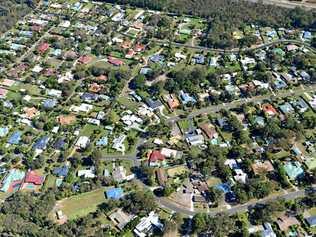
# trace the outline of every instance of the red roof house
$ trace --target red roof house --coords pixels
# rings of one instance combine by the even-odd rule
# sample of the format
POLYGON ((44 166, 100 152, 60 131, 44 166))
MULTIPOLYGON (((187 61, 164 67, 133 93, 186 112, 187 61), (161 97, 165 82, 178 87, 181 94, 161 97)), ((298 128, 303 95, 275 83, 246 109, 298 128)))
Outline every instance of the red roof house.
POLYGON ((108 62, 113 65, 116 66, 120 66, 124 64, 124 62, 116 58, 110 57, 108 57, 108 62))
POLYGON ((91 62, 92 58, 93 57, 86 55, 84 55, 79 58, 79 62, 83 64, 87 64, 87 63, 91 62))
POLYGON ((136 44, 134 47, 134 51, 136 52, 140 52, 145 50, 145 46, 142 44, 136 44))
POLYGON ((277 114, 277 112, 275 108, 270 104, 263 104, 262 106, 262 110, 265 111, 263 112, 270 116, 273 116, 277 114))
POLYGON ((44 177, 37 174, 33 171, 30 171, 26 174, 24 182, 27 183, 31 183, 35 185, 39 185, 43 184, 44 180, 44 177))
POLYGON ((47 43, 43 43, 38 47, 38 51, 42 54, 46 52, 49 48, 49 44, 47 43))
POLYGON ((161 152, 157 150, 155 150, 151 152, 149 157, 149 161, 152 162, 163 161, 165 160, 165 156, 161 154, 161 152))
POLYGON ((101 75, 96 78, 98 81, 107 81, 108 79, 109 78, 105 75, 101 75))
POLYGON ((130 59, 131 58, 135 55, 135 51, 133 49, 129 49, 131 50, 128 50, 128 52, 125 56, 125 57, 130 59))

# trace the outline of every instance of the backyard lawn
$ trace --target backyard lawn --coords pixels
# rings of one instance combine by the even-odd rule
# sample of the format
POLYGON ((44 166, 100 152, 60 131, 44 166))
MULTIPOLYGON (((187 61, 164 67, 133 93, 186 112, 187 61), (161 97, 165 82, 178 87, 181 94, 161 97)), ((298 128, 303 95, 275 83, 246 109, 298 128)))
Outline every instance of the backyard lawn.
POLYGON ((104 192, 105 192, 104 188, 99 188, 101 189, 94 190, 94 191, 81 194, 64 199, 58 202, 58 204, 63 213, 67 216, 68 219, 74 219, 85 216, 88 214, 97 210, 97 206, 102 203, 106 201, 105 196, 104 192))
POLYGON ((44 189, 46 189, 55 187, 56 177, 50 174, 50 175, 47 176, 45 180, 44 187, 44 189))

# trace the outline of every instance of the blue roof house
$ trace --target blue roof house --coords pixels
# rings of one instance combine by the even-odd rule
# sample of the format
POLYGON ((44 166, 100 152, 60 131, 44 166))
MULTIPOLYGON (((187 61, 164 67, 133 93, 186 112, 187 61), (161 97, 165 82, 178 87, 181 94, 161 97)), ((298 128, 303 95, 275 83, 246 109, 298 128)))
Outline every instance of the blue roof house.
POLYGON ((14 169, 13 169, 9 171, 9 172, 5 177, 2 182, 2 186, 0 190, 3 192, 8 192, 10 188, 12 183, 23 180, 25 176, 25 172, 20 170, 14 169))
POLYGON ((256 116, 254 120, 254 123, 260 126, 264 126, 265 125, 265 121, 264 117, 260 116, 256 116))
POLYGON ((303 39, 310 40, 312 39, 312 33, 309 31, 304 31, 303 34, 303 39))
POLYGON ((48 136, 44 136, 42 137, 36 141, 36 142, 33 146, 34 149, 42 150, 46 149, 47 143, 48 143, 50 139, 48 136))
POLYGON ((106 193, 107 198, 110 199, 118 200, 119 199, 122 197, 123 197, 123 192, 122 188, 111 188, 107 190, 106 193))
POLYGON ((53 55, 57 57, 58 56, 60 56, 62 52, 61 49, 54 49, 52 53, 53 55))
POLYGON ((105 136, 104 136, 100 138, 96 143, 97 146, 104 146, 108 145, 108 138, 105 136))
POLYGON ((22 133, 19 131, 17 131, 13 133, 8 140, 8 143, 12 145, 16 145, 20 143, 18 142, 20 142, 22 133))
POLYGON ((65 177, 67 176, 69 171, 69 167, 65 165, 64 166, 55 168, 53 171, 53 174, 59 177, 65 177))
POLYGON ((287 114, 293 112, 294 112, 294 108, 292 107, 290 103, 287 102, 283 104, 284 105, 279 106, 279 109, 283 112, 281 113, 287 114))
POLYGON ((271 37, 276 37, 277 36, 277 32, 275 30, 270 30, 272 31, 268 31, 266 34, 267 36, 273 38, 271 37))
POLYGON ((225 194, 229 192, 231 192, 231 188, 229 184, 227 183, 223 183, 216 185, 215 188, 221 191, 225 194))
POLYGON ((33 33, 32 31, 20 31, 20 33, 19 31, 20 35, 27 37, 32 37, 33 33))
POLYGON ((62 138, 60 138, 53 144, 53 148, 57 150, 61 150, 65 148, 66 144, 64 139, 62 138))
POLYGON ((196 99, 188 94, 181 90, 179 94, 180 96, 180 98, 183 104, 185 104, 185 105, 190 102, 194 104, 195 102, 196 104, 196 99))
POLYGON ((205 59, 204 55, 197 54, 196 56, 195 54, 192 60, 195 64, 205 64, 205 59))
POLYGON ((57 100, 55 99, 47 99, 43 101, 43 104, 44 108, 52 108, 56 106, 57 102, 57 100))
POLYGON ((312 216, 311 216, 307 218, 305 218, 306 222, 308 223, 310 227, 316 227, 316 215, 312 216))
POLYGON ((278 78, 273 81, 273 86, 277 89, 282 89, 287 87, 287 85, 282 79, 278 78))
POLYGON ((80 2, 76 2, 74 5, 73 3, 72 10, 77 11, 79 11, 81 8, 81 3, 80 2))
POLYGON ((91 102, 96 100, 98 99, 98 95, 96 94, 89 93, 85 93, 81 96, 81 100, 82 99, 85 101, 91 102))
POLYGON ((141 67, 140 74, 146 75, 152 72, 152 69, 148 67, 143 67, 142 69, 141 67))
POLYGON ((9 128, 7 127, 0 127, 0 137, 3 137, 7 135, 9 131, 9 128))
POLYGON ((163 55, 157 54, 153 55, 150 57, 150 59, 151 61, 155 63, 161 63, 162 64, 163 63, 165 59, 163 55))
POLYGON ((307 103, 301 98, 300 98, 297 100, 292 102, 292 103, 297 110, 301 113, 303 113, 309 109, 309 107, 307 103))
POLYGON ((291 180, 295 180, 300 178, 304 175, 304 171, 299 162, 295 161, 297 162, 287 162, 284 166, 285 171, 288 176, 291 180))

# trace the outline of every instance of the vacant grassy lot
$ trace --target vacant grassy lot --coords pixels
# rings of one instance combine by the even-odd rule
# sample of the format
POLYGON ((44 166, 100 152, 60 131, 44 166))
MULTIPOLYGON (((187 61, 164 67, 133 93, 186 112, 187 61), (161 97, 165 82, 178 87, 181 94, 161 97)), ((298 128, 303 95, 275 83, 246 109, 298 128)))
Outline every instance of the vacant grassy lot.
POLYGON ((312 216, 315 215, 316 215, 316 207, 315 207, 313 208, 312 208, 308 211, 312 216))
POLYGON ((101 189, 94 190, 94 191, 81 194, 64 199, 58 202, 59 207, 62 211, 70 220, 85 216, 88 214, 97 210, 97 206, 102 203, 106 201, 105 196, 104 192, 105 192, 104 188, 99 188, 101 189))
POLYGON ((55 187, 56 177, 50 174, 46 177, 44 185, 44 189, 52 188, 55 187))
POLYGON ((189 120, 185 119, 186 120, 182 120, 178 121, 178 124, 182 133, 184 134, 188 131, 190 127, 190 123, 189 120))
POLYGON ((177 175, 179 175, 186 172, 187 171, 189 170, 186 167, 182 166, 176 166, 178 167, 171 168, 167 170, 168 176, 173 177, 177 175))
POLYGON ((221 180, 219 178, 215 177, 212 177, 208 178, 206 182, 207 182, 208 186, 212 187, 213 186, 217 185, 221 183, 221 180))

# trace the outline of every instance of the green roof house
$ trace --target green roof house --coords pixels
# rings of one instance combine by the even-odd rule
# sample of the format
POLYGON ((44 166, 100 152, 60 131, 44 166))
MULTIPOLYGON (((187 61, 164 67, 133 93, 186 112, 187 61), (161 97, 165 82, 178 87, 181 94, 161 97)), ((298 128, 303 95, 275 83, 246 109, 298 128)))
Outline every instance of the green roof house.
POLYGON ((0 190, 3 192, 12 192, 18 190, 18 189, 23 181, 23 180, 25 176, 25 172, 17 169, 13 169, 9 171, 9 172, 5 177, 2 182, 2 185, 0 190))
POLYGON ((295 180, 303 176, 304 174, 304 170, 302 168, 300 163, 296 161, 294 162, 286 162, 286 164, 284 166, 285 171, 288 176, 291 180, 295 180))

